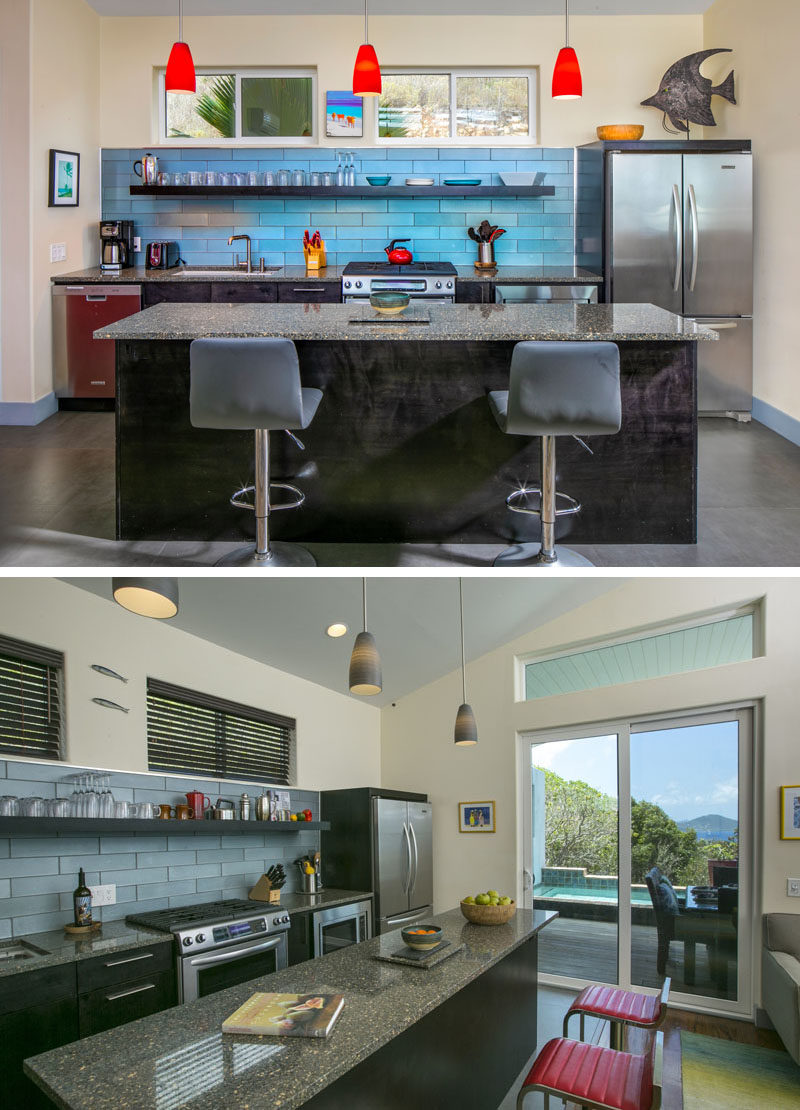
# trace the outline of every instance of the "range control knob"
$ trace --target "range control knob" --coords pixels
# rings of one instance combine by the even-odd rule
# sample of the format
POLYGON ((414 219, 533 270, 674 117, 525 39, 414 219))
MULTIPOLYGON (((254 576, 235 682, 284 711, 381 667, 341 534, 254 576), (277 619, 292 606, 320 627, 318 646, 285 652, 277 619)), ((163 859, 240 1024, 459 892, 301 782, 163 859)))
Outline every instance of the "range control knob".
POLYGON ((442 287, 442 282, 440 281, 436 281, 435 284, 435 288, 437 289, 441 289, 442 287))
POLYGON ((450 289, 454 286, 452 280, 448 280, 446 284, 446 288, 450 289))
POLYGON ((195 936, 195 941, 199 944, 204 942, 206 938, 204 934, 200 933, 195 936))
POLYGON ((347 279, 344 283, 344 288, 349 289, 351 286, 351 282, 347 279))
POLYGON ((183 945, 187 947, 192 945, 193 941, 191 937, 186 937, 184 938, 183 939, 183 945))
POLYGON ((359 289, 362 287, 362 281, 358 280, 355 283, 355 287, 359 289))

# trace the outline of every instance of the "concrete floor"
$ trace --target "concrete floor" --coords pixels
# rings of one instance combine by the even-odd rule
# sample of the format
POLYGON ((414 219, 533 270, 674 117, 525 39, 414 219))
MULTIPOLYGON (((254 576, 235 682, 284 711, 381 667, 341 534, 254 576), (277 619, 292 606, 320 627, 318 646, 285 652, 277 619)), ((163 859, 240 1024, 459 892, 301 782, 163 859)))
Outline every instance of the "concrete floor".
MULTIPOLYGON (((107 413, 60 412, 36 427, 0 427, 0 566, 208 566, 237 544, 193 542, 116 542, 114 538, 114 416, 107 413)), ((800 449, 756 422, 746 425, 719 419, 701 419, 699 443, 699 542, 695 545, 600 545, 575 547, 599 567, 797 566, 800 558, 800 449)), ((320 566, 489 567, 501 545, 353 544, 309 544, 320 566)))

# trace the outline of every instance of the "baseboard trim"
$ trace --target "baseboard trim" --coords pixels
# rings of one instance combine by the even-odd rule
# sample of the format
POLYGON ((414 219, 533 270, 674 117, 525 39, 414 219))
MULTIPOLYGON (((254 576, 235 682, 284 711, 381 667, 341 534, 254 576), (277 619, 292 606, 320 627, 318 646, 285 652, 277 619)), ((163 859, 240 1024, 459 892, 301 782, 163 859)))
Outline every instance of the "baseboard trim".
POLYGON ((58 400, 55 394, 51 392, 33 403, 0 402, 0 425, 19 426, 32 426, 37 425, 58 411, 58 400))
POLYGON ((755 397, 753 398, 752 413, 753 419, 764 425, 796 445, 800 446, 800 420, 790 416, 779 409, 755 397))

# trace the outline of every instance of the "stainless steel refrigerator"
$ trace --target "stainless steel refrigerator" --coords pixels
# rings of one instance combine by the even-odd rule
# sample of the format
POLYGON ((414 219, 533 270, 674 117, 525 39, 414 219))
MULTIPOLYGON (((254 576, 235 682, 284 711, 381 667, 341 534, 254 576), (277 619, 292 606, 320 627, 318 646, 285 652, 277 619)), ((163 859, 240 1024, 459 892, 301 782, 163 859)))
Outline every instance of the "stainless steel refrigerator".
POLYGON ((715 142, 700 142, 693 151, 691 144, 651 143, 636 150, 604 150, 601 176, 603 195, 602 205, 587 204, 587 175, 580 172, 591 165, 591 158, 577 158, 579 210, 576 218, 577 262, 588 263, 580 244, 601 242, 606 299, 613 302, 645 302, 654 304, 713 328, 719 334, 719 342, 698 344, 698 411, 748 420, 752 407, 752 318, 753 304, 752 159, 747 142, 739 149, 714 150, 715 142), (602 214, 603 226, 595 236, 586 233, 593 206, 597 218, 602 214))
POLYGON ((327 887, 372 891, 374 899, 376 932, 385 932, 424 918, 432 913, 433 892, 432 807, 425 795, 371 788, 359 788, 350 790, 323 791, 321 795, 321 818, 332 826, 321 834, 322 874, 327 887))

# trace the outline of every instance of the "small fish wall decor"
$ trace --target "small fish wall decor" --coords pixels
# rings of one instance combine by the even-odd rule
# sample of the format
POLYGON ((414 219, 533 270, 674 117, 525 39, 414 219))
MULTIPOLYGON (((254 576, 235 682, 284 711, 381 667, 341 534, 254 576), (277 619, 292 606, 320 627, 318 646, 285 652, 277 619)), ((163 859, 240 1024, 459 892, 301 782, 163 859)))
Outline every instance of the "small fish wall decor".
POLYGON ((116 679, 127 684, 128 679, 111 669, 99 664, 91 664, 91 669, 102 675, 116 679))
POLYGON ((102 698, 95 697, 91 699, 93 703, 103 707, 117 710, 128 714, 129 709, 113 701, 102 698))
POLYGON ((710 56, 724 52, 731 52, 730 48, 716 48, 702 51, 686 56, 670 66, 663 76, 657 93, 641 102, 641 106, 654 106, 664 113, 662 124, 665 130, 674 134, 685 132, 688 137, 690 123, 702 126, 717 126, 711 108, 711 97, 717 95, 736 105, 734 90, 734 70, 720 84, 714 87, 711 80, 700 74, 700 66, 710 56), (669 128, 666 123, 667 116, 675 129, 669 128))

